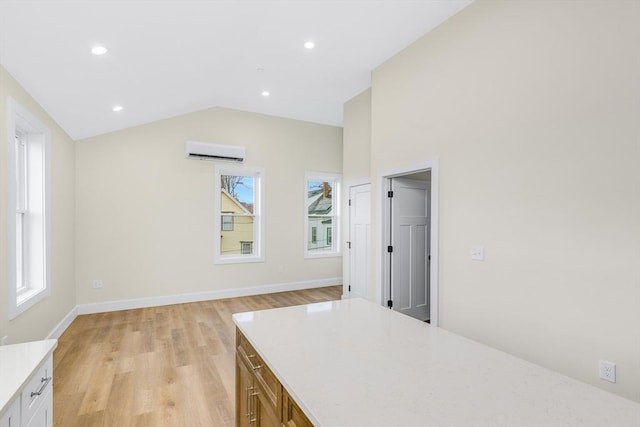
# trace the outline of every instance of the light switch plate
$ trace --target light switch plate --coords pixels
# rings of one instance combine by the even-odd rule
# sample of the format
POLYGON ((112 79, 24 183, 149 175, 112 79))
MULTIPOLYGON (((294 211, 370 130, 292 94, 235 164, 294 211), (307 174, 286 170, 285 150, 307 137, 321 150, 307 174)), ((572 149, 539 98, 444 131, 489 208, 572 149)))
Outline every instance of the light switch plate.
POLYGON ((471 259, 473 260, 480 261, 484 261, 484 247, 481 246, 471 247, 471 259))

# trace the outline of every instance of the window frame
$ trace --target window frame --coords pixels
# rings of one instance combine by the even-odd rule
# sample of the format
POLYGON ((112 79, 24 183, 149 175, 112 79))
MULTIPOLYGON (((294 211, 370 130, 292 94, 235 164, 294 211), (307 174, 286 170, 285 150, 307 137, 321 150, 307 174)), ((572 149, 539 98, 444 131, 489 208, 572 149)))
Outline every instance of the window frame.
POLYGON ((51 276, 50 272, 51 238, 51 131, 43 123, 11 97, 7 97, 7 169, 8 223, 7 238, 8 288, 8 318, 12 320, 51 294, 51 276), (39 186, 29 196, 29 187, 34 186, 33 181, 39 186), (37 212, 33 212, 29 205, 36 205, 37 212), (22 171, 18 166, 19 160, 23 165, 22 171), (30 202, 28 197, 38 197, 30 202), (22 268, 17 268, 20 261, 22 268), (18 281, 22 283, 18 289, 18 281), (22 149, 17 148, 22 143, 22 149))
MULTIPOLYGON (((303 196, 304 218, 304 258, 308 259, 321 258, 338 257, 342 256, 340 243, 341 219, 341 203, 342 177, 340 174, 316 172, 306 172, 305 175, 303 196), (332 214, 327 216, 332 218, 332 225, 326 229, 332 229, 332 234, 331 249, 315 250, 309 249, 308 245, 310 241, 311 234, 307 202, 308 200, 308 185, 309 181, 320 181, 333 182, 332 195, 332 214)), ((318 237, 323 238, 320 231, 316 231, 316 241, 318 237)))
POLYGON ((214 264, 230 264, 243 263, 264 262, 264 226, 265 222, 264 207, 264 182, 265 176, 264 169, 257 167, 236 166, 216 164, 215 168, 214 185, 214 230, 216 230, 216 235, 214 235, 214 255, 213 253, 214 264), (221 255, 221 248, 222 217, 225 213, 221 211, 222 175, 243 176, 254 177, 254 198, 253 215, 254 219, 253 228, 253 254, 221 255))

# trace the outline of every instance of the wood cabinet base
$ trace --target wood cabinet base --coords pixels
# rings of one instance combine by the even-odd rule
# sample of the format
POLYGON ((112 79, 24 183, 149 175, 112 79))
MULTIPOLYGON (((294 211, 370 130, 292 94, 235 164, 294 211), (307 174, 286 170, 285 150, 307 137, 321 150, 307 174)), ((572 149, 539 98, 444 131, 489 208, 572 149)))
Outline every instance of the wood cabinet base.
POLYGON ((240 331, 236 329, 236 427, 313 427, 313 425, 304 414, 262 359, 240 331))

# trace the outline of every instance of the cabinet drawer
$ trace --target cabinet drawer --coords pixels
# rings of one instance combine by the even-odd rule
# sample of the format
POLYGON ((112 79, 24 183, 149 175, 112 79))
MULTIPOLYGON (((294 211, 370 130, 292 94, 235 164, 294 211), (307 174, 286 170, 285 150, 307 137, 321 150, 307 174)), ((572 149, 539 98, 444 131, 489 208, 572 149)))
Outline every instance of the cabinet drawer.
POLYGON ((33 415, 37 412, 40 405, 53 390, 53 375, 52 356, 50 356, 36 372, 26 385, 22 392, 22 408, 21 417, 24 424, 27 424, 31 419, 33 415))
POLYGON ((253 347, 238 330, 236 335, 237 343, 237 352, 240 358, 253 373, 257 383, 274 413, 278 413, 280 408, 281 392, 280 384, 273 373, 266 365, 261 357, 257 353, 253 347))

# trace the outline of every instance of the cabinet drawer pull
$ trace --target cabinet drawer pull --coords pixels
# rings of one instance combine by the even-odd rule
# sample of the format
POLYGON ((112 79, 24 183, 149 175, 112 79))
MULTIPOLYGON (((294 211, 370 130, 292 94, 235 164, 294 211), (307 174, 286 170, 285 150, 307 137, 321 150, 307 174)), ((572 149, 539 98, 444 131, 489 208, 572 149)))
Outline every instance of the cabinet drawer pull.
MULTIPOLYGON (((252 407, 251 414, 249 421, 251 425, 257 421, 257 415, 253 409, 252 407)), ((255 401, 254 402, 254 397, 259 395, 261 393, 257 392, 254 392, 249 395, 253 406, 255 401)), ((255 387, 252 387, 253 390, 255 390, 255 387)))
POLYGON ((42 384, 39 391, 37 392, 31 392, 30 397, 33 398, 34 396, 38 396, 41 395, 44 390, 51 380, 53 378, 50 376, 48 377, 40 379, 43 384, 42 384))
POLYGON ((247 355, 248 360, 249 364, 254 371, 261 368, 263 366, 261 365, 254 365, 252 361, 256 356, 255 352, 254 354, 247 355))

